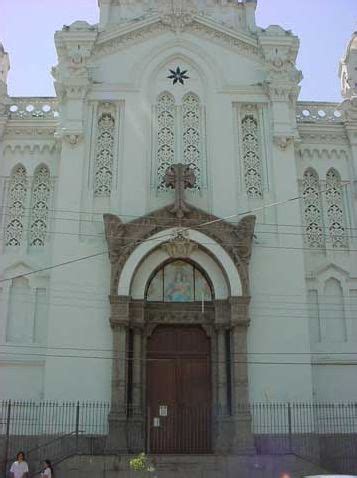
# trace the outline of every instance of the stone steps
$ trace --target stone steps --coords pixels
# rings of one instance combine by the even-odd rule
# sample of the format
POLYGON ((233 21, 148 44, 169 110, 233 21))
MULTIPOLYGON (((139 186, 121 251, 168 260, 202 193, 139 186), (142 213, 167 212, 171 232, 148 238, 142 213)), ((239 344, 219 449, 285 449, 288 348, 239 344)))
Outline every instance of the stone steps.
POLYGON ((118 456, 110 456, 75 456, 64 461, 56 467, 56 478, 177 478, 278 478, 283 471, 288 472, 292 478, 301 478, 306 475, 312 475, 329 473, 320 467, 293 455, 272 455, 236 456, 198 455, 170 455, 155 457, 155 473, 137 473, 129 469, 128 463, 131 456, 124 455, 118 456))

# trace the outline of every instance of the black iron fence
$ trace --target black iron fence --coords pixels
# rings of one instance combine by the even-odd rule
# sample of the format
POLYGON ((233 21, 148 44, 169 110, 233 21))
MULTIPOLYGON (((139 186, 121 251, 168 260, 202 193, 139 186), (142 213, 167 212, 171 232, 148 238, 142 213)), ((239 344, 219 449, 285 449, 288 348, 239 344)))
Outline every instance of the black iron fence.
MULTIPOLYGON (((335 472, 351 472, 357 468, 357 402, 355 403, 252 403, 248 406, 241 406, 234 413, 250 414, 256 450, 258 454, 295 454, 319 464, 335 472)), ((108 418, 111 407, 109 403, 95 402, 44 402, 2 401, 0 405, 0 459, 5 467, 20 449, 26 451, 30 461, 36 463, 47 457, 59 461, 76 453, 92 455, 108 452, 107 442, 109 429, 108 418)), ((156 433, 159 446, 165 451, 165 440, 176 441, 185 437, 185 427, 195 423, 203 423, 201 432, 209 437, 209 429, 213 429, 219 420, 226 420, 231 415, 225 410, 215 408, 209 413, 204 413, 198 421, 197 412, 186 409, 179 414, 186 419, 179 420, 180 430, 175 430, 175 424, 169 417, 161 422, 167 427, 167 433, 157 434, 153 415, 149 410, 143 415, 134 410, 125 410, 129 425, 126 429, 129 452, 138 452, 150 446, 149 434, 154 442, 156 433), (136 426, 130 427, 131 421, 136 426)), ((185 453, 194 453, 195 449, 190 450, 190 443, 185 443, 185 453)), ((212 440, 216 439, 212 431, 212 440)), ((209 442, 205 446, 209 450, 209 442)), ((211 451, 215 449, 214 442, 211 451)))

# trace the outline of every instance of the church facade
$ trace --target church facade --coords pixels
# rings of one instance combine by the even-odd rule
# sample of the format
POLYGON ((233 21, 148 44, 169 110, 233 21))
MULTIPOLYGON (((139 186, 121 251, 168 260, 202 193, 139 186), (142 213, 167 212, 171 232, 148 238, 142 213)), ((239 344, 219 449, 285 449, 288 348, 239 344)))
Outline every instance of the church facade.
MULTIPOLYGON (((353 36, 340 65, 341 104, 298 101, 302 74, 296 67, 299 39, 275 24, 264 30, 255 23, 256 1, 198 0, 168 2, 160 0, 99 0, 100 22, 94 26, 80 20, 54 34, 59 63, 52 70, 56 92, 55 98, 15 98, 7 95, 8 54, 0 48, 0 192, 1 196, 0 275, 0 399, 110 401, 110 425, 114 444, 121 440, 126 426, 143 430, 147 409, 156 417, 176 409, 178 421, 184 423, 184 409, 195 409, 201 451, 211 446, 198 415, 219 409, 215 447, 251 449, 250 418, 245 407, 249 402, 350 401, 356 397, 357 285, 357 34, 353 36)), ((155 449, 160 451, 160 436, 152 438, 155 449)))

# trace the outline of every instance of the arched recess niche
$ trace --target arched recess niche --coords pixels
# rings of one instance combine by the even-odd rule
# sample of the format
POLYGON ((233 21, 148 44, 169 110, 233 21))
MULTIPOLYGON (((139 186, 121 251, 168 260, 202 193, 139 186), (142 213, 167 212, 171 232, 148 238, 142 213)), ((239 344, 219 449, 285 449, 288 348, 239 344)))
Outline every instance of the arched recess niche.
MULTIPOLYGON (((237 270, 231 258, 218 243, 206 235, 194 230, 188 230, 188 236, 191 241, 199 246, 190 254, 190 259, 197 263, 210 279, 214 289, 216 299, 226 299, 230 296, 242 296, 242 288, 240 278, 237 270)), ((175 233, 174 229, 165 230, 165 235, 159 233, 153 236, 151 241, 144 242, 135 249, 125 264, 119 279, 118 288, 118 296, 131 296, 132 299, 144 299, 146 285, 153 272, 162 263, 171 258, 166 251, 157 245, 165 243, 170 234, 175 233)))

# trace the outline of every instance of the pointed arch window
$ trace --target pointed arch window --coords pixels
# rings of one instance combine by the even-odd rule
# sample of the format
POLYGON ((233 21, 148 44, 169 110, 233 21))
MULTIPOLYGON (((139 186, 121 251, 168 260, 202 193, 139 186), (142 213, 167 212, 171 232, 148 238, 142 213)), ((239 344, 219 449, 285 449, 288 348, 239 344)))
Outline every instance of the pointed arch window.
POLYGON ((23 242, 25 231, 25 226, 24 222, 25 218, 26 203, 28 183, 26 169, 20 164, 13 172, 10 180, 8 198, 8 219, 5 234, 5 242, 7 246, 20 246, 23 242))
POLYGON ((110 196, 112 190, 113 168, 115 120, 113 115, 109 112, 103 112, 99 117, 97 128, 97 145, 95 161, 94 184, 94 196, 110 196))
POLYGON ((307 169, 304 174, 303 181, 304 221, 305 219, 305 240, 308 246, 312 248, 319 248, 324 247, 325 242, 324 239, 323 228, 322 213, 319 178, 316 172, 311 169, 307 169))
POLYGON ((48 228, 49 206, 51 190, 50 173, 46 166, 42 166, 36 170, 33 180, 31 202, 31 213, 29 242, 30 246, 42 247, 45 245, 48 228))
POLYGON ((259 199, 263 197, 263 179, 262 164, 259 132, 259 121, 257 109, 253 106, 249 106, 243 110, 241 123, 242 139, 242 154, 243 170, 245 187, 248 198, 253 199, 259 199))
POLYGON ((333 248, 343 248, 347 247, 347 240, 344 209, 343 198, 343 191, 339 174, 335 169, 331 169, 327 172, 326 179, 326 195, 327 211, 328 229, 333 248))
POLYGON ((175 162, 175 151, 176 147, 175 142, 175 131, 177 119, 175 101, 172 95, 168 93, 162 93, 158 98, 156 106, 156 115, 157 131, 156 146, 158 184, 157 188, 162 191, 166 189, 164 183, 164 178, 167 168, 175 162))
POLYGON ((189 92, 183 99, 182 113, 183 133, 183 151, 184 163, 188 165, 194 171, 196 180, 194 189, 199 190, 201 182, 201 106, 199 98, 195 95, 189 92))

